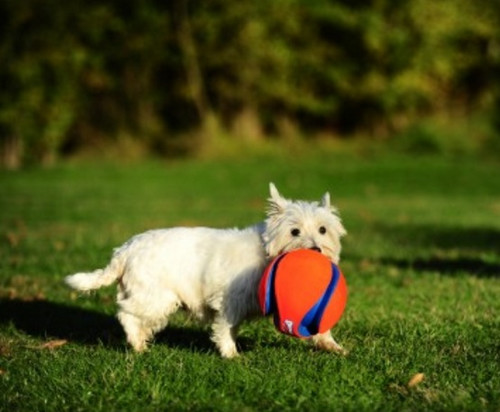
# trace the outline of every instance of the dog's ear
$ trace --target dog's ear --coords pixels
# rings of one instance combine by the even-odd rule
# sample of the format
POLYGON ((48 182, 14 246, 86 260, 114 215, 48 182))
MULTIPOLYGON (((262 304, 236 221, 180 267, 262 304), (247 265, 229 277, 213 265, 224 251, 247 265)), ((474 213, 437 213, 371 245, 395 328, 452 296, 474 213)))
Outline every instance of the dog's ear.
POLYGON ((270 190, 270 198, 268 199, 269 203, 267 212, 268 216, 276 215, 282 213, 286 206, 288 202, 286 199, 281 196, 277 189, 275 185, 271 182, 269 186, 270 190))
POLYGON ((336 216, 336 222, 335 229, 340 237, 344 236, 348 233, 342 224, 342 223, 339 216, 338 217, 338 212, 337 208, 331 205, 330 196, 329 192, 326 192, 323 196, 320 202, 320 206, 324 208, 325 208, 336 216))
POLYGON ((320 206, 325 208, 329 210, 331 210, 330 196, 329 192, 326 192, 323 196, 320 203, 320 206))

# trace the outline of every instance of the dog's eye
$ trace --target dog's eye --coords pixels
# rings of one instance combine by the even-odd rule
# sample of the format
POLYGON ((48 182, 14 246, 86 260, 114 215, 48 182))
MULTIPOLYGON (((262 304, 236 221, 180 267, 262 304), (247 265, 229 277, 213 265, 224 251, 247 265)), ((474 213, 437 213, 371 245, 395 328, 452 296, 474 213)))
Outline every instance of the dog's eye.
POLYGON ((295 228, 291 230, 291 235, 295 237, 298 237, 300 234, 300 229, 296 228, 295 228))
POLYGON ((319 229, 319 233, 323 235, 324 234, 325 234, 327 230, 326 229, 324 226, 321 226, 319 229))

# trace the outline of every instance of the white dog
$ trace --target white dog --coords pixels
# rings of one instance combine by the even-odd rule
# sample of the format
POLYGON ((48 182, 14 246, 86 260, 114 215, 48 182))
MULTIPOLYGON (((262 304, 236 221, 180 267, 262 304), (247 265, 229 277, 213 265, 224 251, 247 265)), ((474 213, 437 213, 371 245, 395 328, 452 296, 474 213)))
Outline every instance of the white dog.
MULTIPOLYGON (((257 291, 260 278, 268 261, 283 252, 301 248, 311 248, 321 252, 338 264, 341 248, 340 239, 346 232, 336 211, 330 204, 330 197, 327 192, 320 202, 289 201, 281 196, 275 186, 271 183, 269 204, 266 221, 242 230, 237 229, 187 228, 182 227, 149 231, 135 236, 116 250, 108 266, 90 273, 79 273, 66 277, 67 284, 80 291, 89 291, 118 282, 118 318, 124 328, 128 341, 136 351, 144 351, 154 334, 166 326, 170 315, 182 306, 200 318, 212 320, 212 339, 223 357, 230 358, 238 355, 235 339, 238 326, 244 319, 259 313, 257 291)), ((328 331, 311 338, 317 347, 329 351, 344 352, 328 331)))

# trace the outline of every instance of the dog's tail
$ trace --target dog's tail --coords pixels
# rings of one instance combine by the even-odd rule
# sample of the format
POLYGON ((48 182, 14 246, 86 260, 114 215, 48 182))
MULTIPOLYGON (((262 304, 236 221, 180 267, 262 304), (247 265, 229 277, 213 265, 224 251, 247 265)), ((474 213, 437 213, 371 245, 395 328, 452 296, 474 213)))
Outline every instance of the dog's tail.
POLYGON ((65 283, 74 289, 82 291, 88 291, 101 288, 102 287, 110 285, 122 276, 123 272, 123 265, 118 257, 114 257, 111 261, 109 265, 103 269, 98 269, 92 272, 84 273, 78 273, 65 277, 65 283))

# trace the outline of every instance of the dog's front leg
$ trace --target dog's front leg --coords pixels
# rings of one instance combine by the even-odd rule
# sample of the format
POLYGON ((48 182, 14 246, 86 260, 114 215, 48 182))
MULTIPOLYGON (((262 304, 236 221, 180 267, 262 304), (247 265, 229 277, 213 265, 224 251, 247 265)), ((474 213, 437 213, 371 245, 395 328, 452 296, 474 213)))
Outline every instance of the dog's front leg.
POLYGON ((335 341, 331 334, 331 330, 321 334, 314 335, 312 339, 315 346, 319 349, 331 352, 335 352, 343 355, 347 355, 348 353, 344 348, 335 341))
POLYGON ((237 350, 236 343, 237 326, 231 325, 225 317, 219 313, 216 316, 212 325, 212 340, 216 345, 222 357, 227 358, 233 358, 239 355, 237 350))

